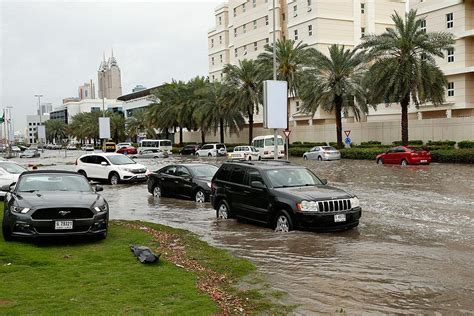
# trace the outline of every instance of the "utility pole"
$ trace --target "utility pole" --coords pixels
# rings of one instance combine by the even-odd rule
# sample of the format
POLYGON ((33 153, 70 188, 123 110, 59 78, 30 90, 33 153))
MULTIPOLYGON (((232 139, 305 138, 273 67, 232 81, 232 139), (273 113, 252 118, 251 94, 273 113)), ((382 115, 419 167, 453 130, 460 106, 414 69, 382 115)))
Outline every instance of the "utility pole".
MULTIPOLYGON (((273 0, 273 52, 273 80, 277 80, 276 61, 276 12, 275 1, 277 0, 273 0)), ((274 130, 274 159, 277 160, 278 158, 278 132, 276 128, 274 130)))
MULTIPOLYGON (((38 102, 39 118, 39 126, 42 126, 42 112, 40 100, 43 95, 41 94, 37 94, 34 96, 38 98, 38 102)), ((39 134, 39 131, 37 126, 37 131, 38 137, 40 144, 41 152, 45 152, 44 151, 42 144, 42 140, 39 134)))
MULTIPOLYGON (((12 155, 12 150, 11 145, 12 147, 12 142, 10 142, 10 132, 12 124, 12 120, 11 113, 12 106, 7 106, 8 114, 8 118, 6 118, 7 141, 7 144, 9 144, 8 149, 8 153, 7 157, 10 158, 14 155, 12 155)), ((15 132, 13 131, 12 131, 13 133, 15 132)))

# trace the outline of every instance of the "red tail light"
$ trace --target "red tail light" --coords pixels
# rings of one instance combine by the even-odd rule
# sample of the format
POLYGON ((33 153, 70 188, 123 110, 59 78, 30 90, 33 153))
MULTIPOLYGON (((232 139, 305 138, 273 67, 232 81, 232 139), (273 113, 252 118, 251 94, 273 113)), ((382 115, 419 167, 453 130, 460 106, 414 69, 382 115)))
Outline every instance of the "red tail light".
POLYGON ((215 191, 216 189, 216 187, 215 182, 211 182, 211 191, 215 191))

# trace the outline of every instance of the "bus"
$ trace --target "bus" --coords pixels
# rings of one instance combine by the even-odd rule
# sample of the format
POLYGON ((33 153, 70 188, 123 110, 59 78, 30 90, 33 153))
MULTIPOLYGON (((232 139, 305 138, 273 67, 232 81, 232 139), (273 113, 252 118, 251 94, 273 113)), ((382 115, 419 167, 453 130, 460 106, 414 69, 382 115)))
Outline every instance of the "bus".
MULTIPOLYGON (((262 158, 274 158, 274 135, 265 135, 263 136, 258 136, 253 139, 251 145, 255 147, 259 151, 262 158)), ((283 138, 279 135, 277 136, 278 154, 278 158, 284 158, 285 154, 283 138)))
POLYGON ((149 149, 158 149, 164 152, 169 152, 167 153, 171 154, 172 148, 172 143, 170 140, 164 139, 144 139, 139 142, 139 145, 138 152, 149 149))

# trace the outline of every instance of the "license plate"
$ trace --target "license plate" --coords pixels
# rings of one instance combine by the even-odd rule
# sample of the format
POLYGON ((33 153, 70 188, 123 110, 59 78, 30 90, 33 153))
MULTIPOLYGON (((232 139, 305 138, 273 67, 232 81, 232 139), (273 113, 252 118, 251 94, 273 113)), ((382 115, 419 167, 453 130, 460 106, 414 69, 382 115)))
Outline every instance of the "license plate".
POLYGON ((337 222, 345 222, 346 220, 346 214, 337 214, 335 215, 334 216, 334 221, 337 222))
POLYGON ((427 160, 422 160, 419 162, 423 163, 427 163, 427 160))
POLYGON ((62 230, 73 229, 73 221, 55 221, 55 229, 58 230, 62 230))
POLYGON ((137 175, 137 178, 145 178, 145 175, 137 175))

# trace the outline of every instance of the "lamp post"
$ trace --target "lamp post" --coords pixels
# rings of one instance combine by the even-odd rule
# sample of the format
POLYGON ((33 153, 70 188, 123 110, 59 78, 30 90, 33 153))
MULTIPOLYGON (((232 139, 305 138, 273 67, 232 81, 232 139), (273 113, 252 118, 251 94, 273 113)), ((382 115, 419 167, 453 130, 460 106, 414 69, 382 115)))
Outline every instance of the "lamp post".
MULTIPOLYGON (((276 61, 276 15, 275 0, 273 0, 273 6, 272 10, 273 20, 273 68, 273 80, 277 80, 276 61)), ((274 130, 274 159, 277 160, 278 158, 278 132, 276 128, 274 130)))
MULTIPOLYGON (((38 102, 39 118, 39 126, 42 126, 42 113, 40 100, 43 95, 41 94, 37 94, 34 96, 38 98, 38 102)), ((38 136, 40 144, 41 152, 45 152, 44 151, 42 144, 42 140, 39 134, 39 131, 37 127, 38 136)))
POLYGON ((6 144, 9 145, 8 148, 8 154, 7 154, 9 158, 12 157, 12 147, 11 149, 12 144, 10 140, 10 132, 12 124, 11 112, 12 106, 7 106, 7 109, 8 117, 5 116, 6 130, 6 144))

